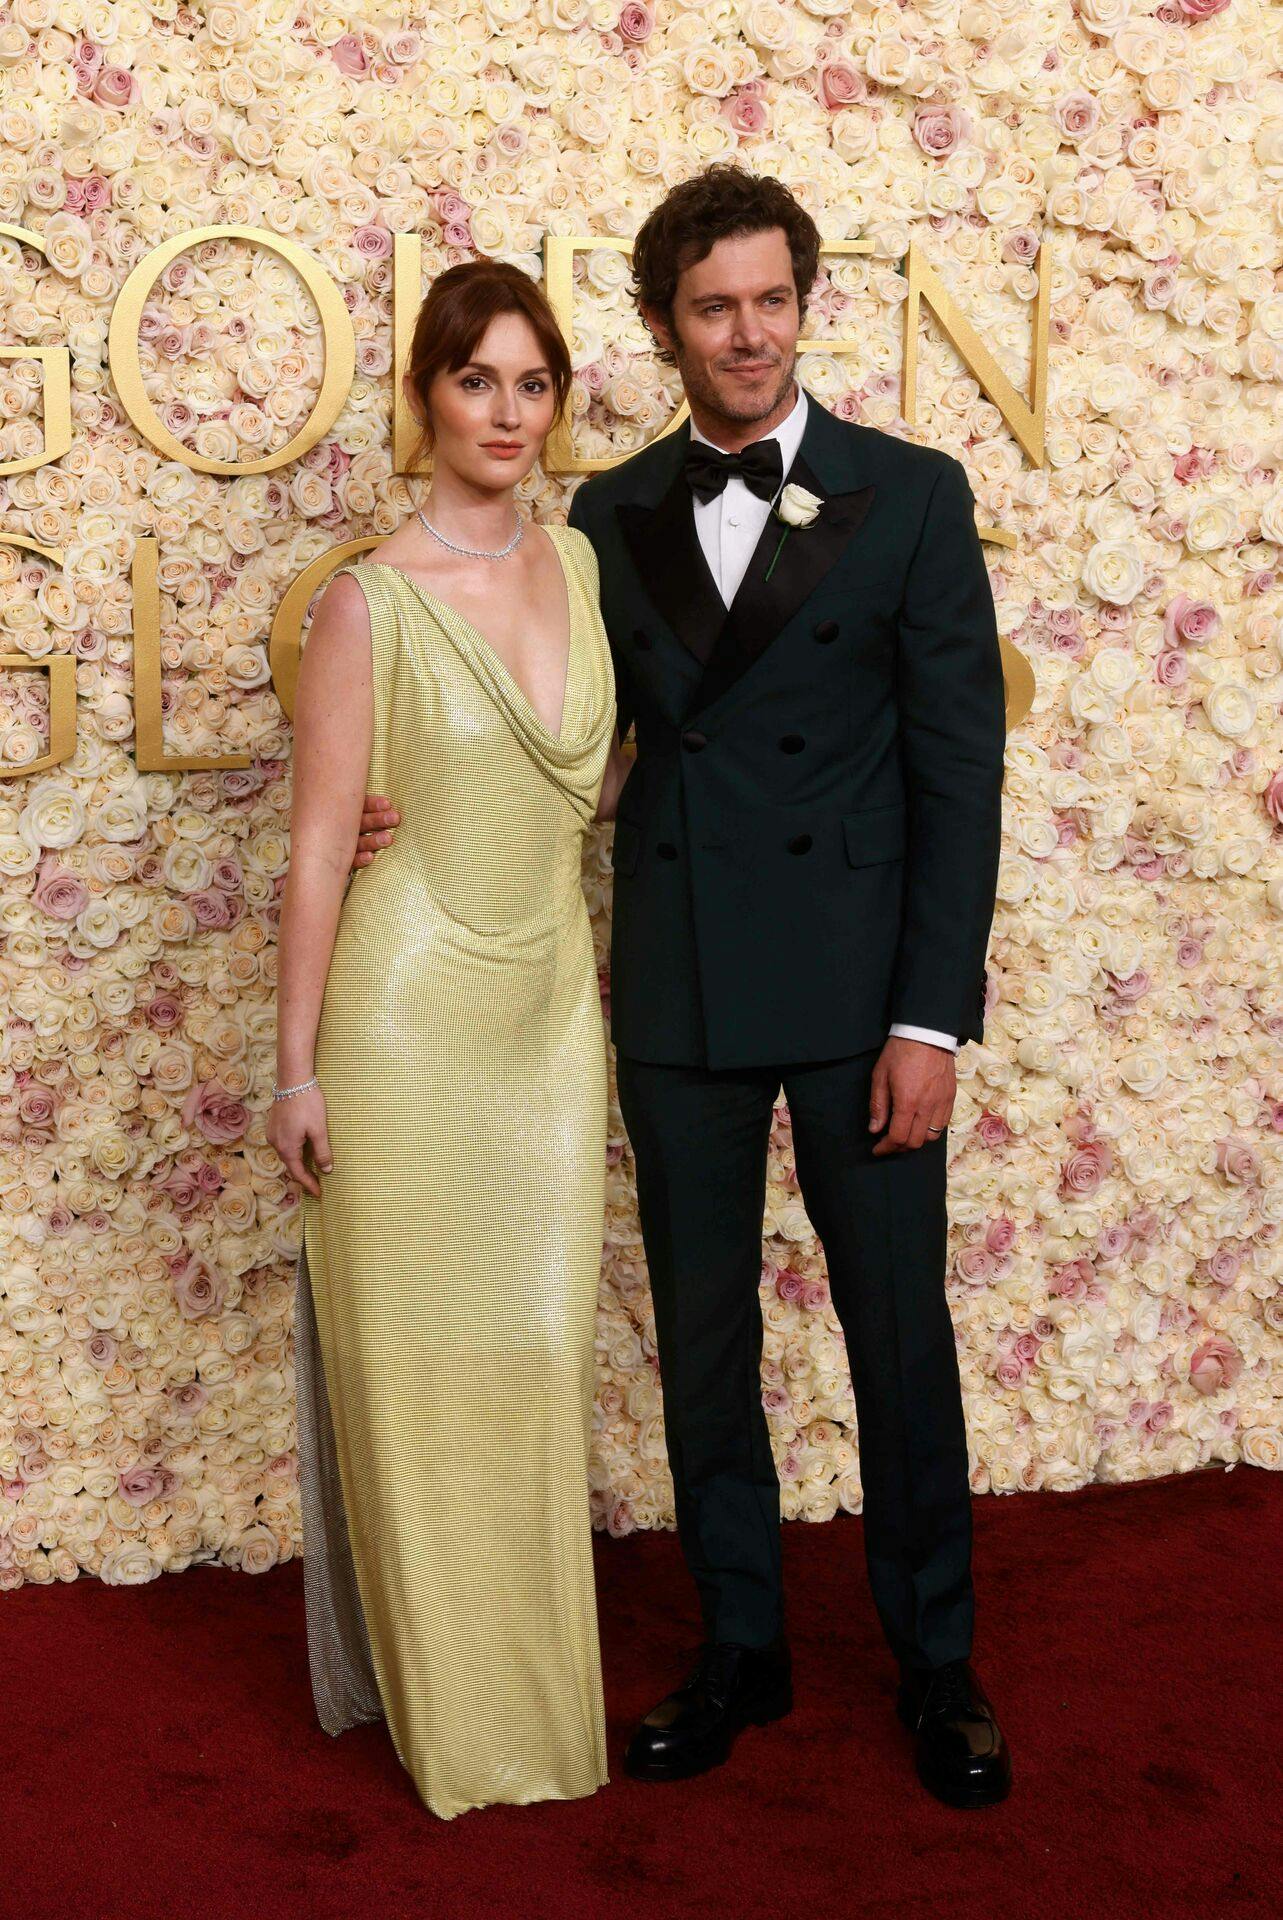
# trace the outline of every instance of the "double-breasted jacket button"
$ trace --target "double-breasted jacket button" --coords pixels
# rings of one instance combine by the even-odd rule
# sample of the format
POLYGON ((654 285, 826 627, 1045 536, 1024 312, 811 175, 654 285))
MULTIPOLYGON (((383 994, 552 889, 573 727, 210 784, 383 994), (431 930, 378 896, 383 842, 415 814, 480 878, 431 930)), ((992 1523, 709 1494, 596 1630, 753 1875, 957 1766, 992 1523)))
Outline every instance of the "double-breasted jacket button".
POLYGON ((667 860, 676 860, 678 849, 673 843, 665 841, 657 844, 656 851, 659 856, 667 860))
POLYGON ((823 644, 828 644, 837 638, 839 631, 839 626, 836 621, 829 619, 819 623, 814 630, 814 639, 823 644))
POLYGON ((811 850, 813 844, 812 835, 804 833, 791 838, 787 844, 788 850, 792 855, 803 855, 811 850))
POLYGON ((805 746, 805 738, 798 734, 789 734, 782 737, 778 743, 779 749, 785 753, 792 754, 802 751, 805 746))
POLYGON ((700 751, 708 744, 707 737, 704 733, 694 729, 687 729, 681 736, 683 748, 687 751, 692 753, 700 751))
POLYGON ((633 643, 638 650, 645 651, 650 650, 652 643, 650 637, 644 630, 639 629, 634 631, 633 643))

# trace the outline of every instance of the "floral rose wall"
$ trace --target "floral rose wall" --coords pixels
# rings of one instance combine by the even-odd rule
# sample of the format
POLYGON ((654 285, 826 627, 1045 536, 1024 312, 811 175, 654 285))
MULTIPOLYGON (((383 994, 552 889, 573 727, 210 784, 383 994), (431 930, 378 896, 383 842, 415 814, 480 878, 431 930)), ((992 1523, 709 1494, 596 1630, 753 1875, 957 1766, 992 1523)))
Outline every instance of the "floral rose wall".
MULTIPOLYGON (((1283 1451, 1283 1303, 1280 1299, 1283 909, 1283 284, 1281 11, 1249 0, 916 0, 916 4, 534 0, 397 8, 12 0, 0 10, 0 221, 40 234, 46 252, 0 237, 2 342, 72 348, 72 447, 58 461, 0 478, 2 650, 75 662, 79 730, 74 758, 24 778, 47 742, 45 674, 0 674, 3 1057, 0 1075, 0 1586, 93 1575, 131 1583, 211 1557, 253 1571, 300 1551, 290 1335, 299 1208, 263 1135, 274 1064, 275 935, 288 852, 291 737, 266 664, 271 617, 300 569, 345 541, 390 533, 410 504, 391 468, 392 235, 422 235, 424 279, 479 250, 540 271, 546 234, 629 237, 669 182, 724 156, 786 179, 831 240, 869 240, 869 255, 827 258, 805 330, 858 344, 804 355, 804 384, 840 416, 941 445, 966 463, 983 523, 1015 539, 988 547, 1000 628, 1036 673, 1034 709, 1012 732, 986 1043, 963 1049, 952 1131, 950 1273, 977 1493, 1146 1478, 1225 1461, 1277 1468, 1283 1451), (126 416, 107 367, 109 315, 128 271, 167 238, 213 224, 245 224, 297 242, 340 287, 356 333, 356 375, 334 428, 302 458, 268 474, 216 477, 157 453, 126 416), (924 309, 915 423, 902 417, 903 258, 914 240, 1020 391, 1028 393, 1039 247, 1052 259, 1045 462, 1036 467, 924 309), (131 562, 141 533, 158 543, 165 739, 170 754, 248 753, 246 770, 139 773, 134 748, 131 562), (63 550, 62 567, 22 551, 22 538, 63 550)), ((180 252, 145 301, 139 348, 147 392, 165 426, 194 454, 243 463, 285 445, 310 416, 325 356, 315 305, 287 261, 230 238, 180 252)), ((853 1404, 821 1253, 799 1199, 783 1105, 773 1135, 763 1272, 764 1387, 787 1515, 819 1520, 862 1503, 853 1404)), ((612 1118, 591 1506, 612 1531, 672 1524, 652 1330, 627 1142, 612 1118)), ((625 256, 602 248, 576 257, 576 446, 591 456, 638 447, 671 415, 675 391, 630 303, 625 256)), ((4 457, 37 452, 43 429, 38 362, 0 358, 4 457)), ((607 1005, 608 834, 585 853, 607 1005)), ((525 491, 534 514, 561 518, 576 480, 535 470, 525 491)))

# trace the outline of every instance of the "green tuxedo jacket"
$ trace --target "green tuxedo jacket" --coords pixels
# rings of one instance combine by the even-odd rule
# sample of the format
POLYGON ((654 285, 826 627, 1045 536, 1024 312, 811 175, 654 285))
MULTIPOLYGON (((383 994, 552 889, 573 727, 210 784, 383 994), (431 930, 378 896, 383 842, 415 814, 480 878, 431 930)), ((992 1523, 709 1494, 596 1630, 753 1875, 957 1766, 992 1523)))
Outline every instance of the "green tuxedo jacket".
POLYGON ((700 548, 684 466, 689 424, 577 488, 568 521, 589 536, 600 562, 602 609, 615 667, 620 740, 635 722, 637 756, 620 798, 614 838, 610 1024, 617 1049, 641 1061, 726 1068, 839 1058, 882 1045, 894 1020, 982 1039, 986 961, 998 872, 1005 734, 1004 685, 992 597, 965 470, 953 457, 835 417, 814 401, 789 479, 824 498, 815 522, 790 531, 766 580, 784 525, 771 516, 728 612, 700 548))

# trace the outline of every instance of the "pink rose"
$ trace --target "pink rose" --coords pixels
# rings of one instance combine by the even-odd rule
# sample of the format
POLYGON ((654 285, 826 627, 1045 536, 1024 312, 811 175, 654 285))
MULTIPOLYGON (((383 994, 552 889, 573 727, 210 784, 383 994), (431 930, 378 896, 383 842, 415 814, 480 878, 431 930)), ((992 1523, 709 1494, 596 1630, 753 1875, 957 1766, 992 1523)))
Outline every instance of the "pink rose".
POLYGON ((168 1032, 182 1022, 182 1006, 176 994, 158 991, 146 1005, 145 1014, 148 1023, 156 1032, 168 1032))
POLYGON ((393 251, 393 238, 386 228, 373 223, 366 223, 355 229, 352 237, 357 253, 364 259, 378 259, 390 257, 393 251))
POLYGON ((1096 1246, 1096 1257, 1104 1262, 1115 1259, 1125 1252, 1131 1243, 1131 1231, 1126 1222, 1114 1222, 1103 1227, 1097 1237, 1096 1246))
POLYGON ((1180 483, 1187 484, 1205 477, 1210 473, 1214 465, 1214 457, 1209 450, 1193 448, 1178 457, 1174 463, 1174 476, 1180 483))
POLYGON ((134 75, 121 67, 103 66, 95 77, 91 93, 92 99, 101 106, 122 110, 135 104, 140 97, 140 90, 134 75))
POLYGON ((189 1091, 182 1110, 183 1123, 189 1127, 194 1124, 212 1144, 225 1145, 242 1137, 248 1124, 249 1113, 243 1102, 234 1098, 215 1080, 195 1083, 189 1091))
POLYGON ((136 1467, 119 1475, 119 1490, 121 1498, 134 1508, 141 1508, 159 1496, 163 1485, 162 1475, 156 1470, 140 1467, 136 1467))
POLYGON ((1207 1263, 1210 1276, 1219 1284, 1228 1286, 1236 1280, 1241 1267, 1241 1255, 1238 1249, 1232 1246, 1224 1246, 1216 1250, 1207 1263))
POLYGON ((721 104, 721 113, 738 132, 748 135, 760 134, 768 126, 769 116, 765 102, 755 93, 746 87, 730 95, 721 104))
POLYGON ((19 1102, 18 1113, 24 1125, 34 1128, 48 1128, 51 1124, 60 1102, 50 1088, 38 1082, 24 1087, 19 1102))
POLYGON ((1059 1297, 1079 1302, 1086 1298, 1094 1276, 1089 1261, 1080 1258, 1061 1266, 1050 1283, 1049 1291, 1059 1297))
POLYGON ((1175 0, 1180 10, 1187 18, 1196 21, 1213 17, 1228 8, 1231 0, 1175 0))
POLYGON ((1084 89, 1077 89, 1061 98, 1052 108, 1052 117, 1063 138, 1070 142, 1076 142, 1094 133, 1099 121, 1099 107, 1095 98, 1084 89))
POLYGON ((1243 1362, 1241 1353, 1229 1340, 1221 1336, 1212 1336, 1198 1347, 1191 1358, 1189 1379, 1192 1387, 1201 1395, 1211 1395, 1234 1383, 1242 1370, 1243 1362))
POLYGON ((369 69, 370 62, 356 35, 346 33, 334 43, 330 50, 331 59, 341 72, 352 77, 362 77, 369 69))
POLYGON ((99 1330, 88 1337, 84 1343, 86 1356, 92 1366, 104 1372, 110 1369, 116 1360, 118 1349, 117 1343, 111 1335, 104 1331, 99 1330))
POLYGON ((34 905, 52 918, 63 921, 72 921, 82 912, 90 897, 88 889, 79 876, 53 863, 47 862, 42 866, 40 877, 33 894, 34 905))
POLYGON ((635 1530, 636 1524, 630 1502, 622 1498, 608 1507, 606 1517, 607 1532, 613 1537, 623 1537, 635 1530))
POLYGON ((185 1213, 195 1206, 201 1196, 201 1189, 195 1176, 175 1169, 157 1183, 157 1191, 165 1195, 179 1214, 185 1213))
POLYGON ((1177 964, 1184 968, 1192 968, 1201 964, 1203 957, 1203 943, 1191 936, 1186 936, 1178 942, 1176 954, 1177 964))
POLYGON ((779 1273, 776 1279, 775 1286, 778 1297, 787 1302, 796 1303, 801 1300, 805 1284, 803 1277, 790 1269, 784 1268, 779 1273))
POLYGON ((1185 685, 1189 679, 1189 665, 1187 657, 1178 648, 1159 652, 1155 658, 1154 677, 1158 685, 1168 687, 1177 687, 1185 685))
POLYGON ((1164 612, 1164 634, 1168 644, 1198 645, 1215 636, 1220 627, 1220 615, 1211 602, 1195 600, 1184 594, 1177 594, 1164 612))
POLYGON ((1150 310, 1164 310, 1170 302, 1177 286, 1177 275, 1174 267, 1160 266, 1142 282, 1142 297, 1144 305, 1150 310))
POLYGON ((184 1415, 190 1417, 200 1411, 208 1401, 208 1391, 200 1382, 192 1381, 169 1387, 166 1391, 176 1409, 184 1415))
POLYGON ((1257 1157, 1252 1147, 1231 1135, 1217 1143, 1216 1166, 1230 1184, 1237 1185, 1247 1184, 1259 1178, 1259 1165, 1257 1157))
POLYGON ((237 902, 226 893, 212 887, 194 892, 188 896, 188 902, 198 926, 208 929, 223 929, 233 924, 239 916, 237 902))
POLYGON ((1009 261, 1022 264, 1031 264, 1037 259, 1040 243, 1039 235, 1034 229, 1026 227, 1010 230, 1004 238, 1002 249, 1003 258, 1009 261))
POLYGON ((192 1254, 173 1277, 175 1299, 183 1316, 188 1319, 196 1319, 218 1312, 222 1307, 225 1295, 225 1282, 223 1277, 198 1256, 192 1254))
POLYGON ((996 1150, 1006 1144, 1010 1138, 1010 1131, 1003 1117, 986 1110, 981 1115, 976 1124, 976 1131, 983 1145, 990 1150, 996 1150))
POLYGON ((1015 1243, 1016 1229, 1014 1220, 1006 1216, 998 1216, 990 1221, 986 1229, 984 1243, 989 1251, 996 1256, 1005 1255, 1015 1243))
POLYGON ((932 157, 948 157, 971 132, 971 118, 964 108, 951 104, 922 106, 916 111, 912 129, 914 137, 922 150, 932 157))
POLYGON ((867 88, 864 75, 848 58, 840 56, 824 62, 819 71, 819 87, 821 99, 825 107, 833 110, 864 102, 867 97, 867 88))
POLYGON ((640 0, 630 0, 622 9, 618 24, 618 30, 622 38, 634 44, 641 44, 651 36, 654 28, 654 15, 651 7, 640 0))
POLYGON ((1024 1375, 1025 1369, 1019 1360, 1010 1356, 999 1362, 996 1371, 996 1377, 999 1384, 1007 1388, 1018 1387, 1024 1375))
POLYGON ((1277 824, 1283 824, 1283 768, 1273 774, 1262 795, 1263 804, 1271 819, 1277 824))
POLYGON ((1064 1199, 1089 1196, 1095 1193, 1112 1166, 1112 1152, 1105 1141, 1091 1141, 1075 1150, 1061 1168, 1060 1197, 1064 1199))
POLYGON ((996 1256, 982 1243, 975 1243, 961 1248, 955 1262, 955 1270, 959 1277, 969 1284, 979 1286, 988 1284, 994 1274, 997 1264, 996 1256))

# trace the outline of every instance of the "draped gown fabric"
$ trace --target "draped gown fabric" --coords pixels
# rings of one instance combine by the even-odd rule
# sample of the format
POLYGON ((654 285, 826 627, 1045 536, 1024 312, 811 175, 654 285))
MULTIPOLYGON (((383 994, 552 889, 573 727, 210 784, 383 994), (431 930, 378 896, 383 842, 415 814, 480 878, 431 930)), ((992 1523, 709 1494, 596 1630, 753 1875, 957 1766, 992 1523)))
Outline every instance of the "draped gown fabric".
POLYGON ((604 1197, 606 1058, 595 957, 581 877, 581 845, 597 803, 614 722, 614 677, 598 604, 596 556, 582 532, 551 526, 571 611, 569 658, 561 730, 550 732, 482 634, 389 562, 349 566, 369 605, 376 718, 368 786, 391 797, 403 817, 392 844, 353 876, 342 906, 315 1049, 334 1161, 318 1199, 303 1192, 296 1341, 308 1650, 317 1715, 329 1732, 381 1715, 425 1805, 444 1818, 483 1804, 583 1797, 608 1779, 587 1482, 604 1197))

